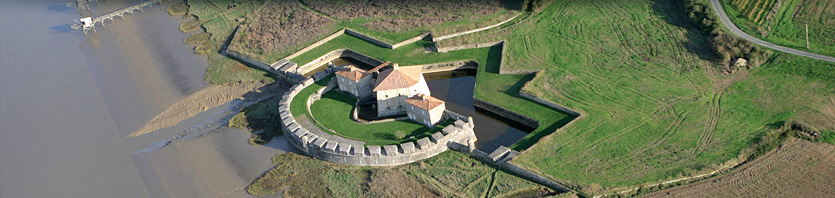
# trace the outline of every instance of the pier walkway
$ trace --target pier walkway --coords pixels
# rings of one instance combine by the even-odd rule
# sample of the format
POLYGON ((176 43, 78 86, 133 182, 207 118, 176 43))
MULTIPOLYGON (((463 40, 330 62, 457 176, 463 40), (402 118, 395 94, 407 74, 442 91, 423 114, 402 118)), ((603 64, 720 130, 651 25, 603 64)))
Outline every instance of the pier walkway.
POLYGON ((160 3, 165 0, 151 0, 144 2, 118 10, 100 16, 94 17, 87 17, 81 19, 81 24, 84 30, 85 36, 89 30, 93 30, 95 33, 95 25, 100 22, 104 26, 106 20, 111 20, 112 22, 116 16, 122 18, 124 14, 128 14, 128 13, 132 15, 135 10, 144 11, 142 8, 147 6, 152 7, 152 5, 156 3, 160 3))

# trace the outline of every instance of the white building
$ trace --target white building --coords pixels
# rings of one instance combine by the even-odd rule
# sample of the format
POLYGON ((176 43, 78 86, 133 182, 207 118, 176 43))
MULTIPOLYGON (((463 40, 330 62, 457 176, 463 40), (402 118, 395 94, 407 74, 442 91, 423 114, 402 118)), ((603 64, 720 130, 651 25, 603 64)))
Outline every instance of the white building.
POLYGON ((371 96, 376 97, 377 116, 381 117, 401 115, 407 114, 411 119, 428 126, 432 126, 440 120, 445 109, 444 102, 440 100, 430 96, 430 91, 425 79, 422 74, 422 68, 417 66, 413 67, 400 67, 396 64, 391 64, 387 62, 378 66, 371 70, 366 71, 353 66, 347 66, 344 70, 336 72, 337 80, 340 90, 349 93, 358 98, 363 98, 371 96), (406 101, 410 99, 415 104, 411 104, 406 101), (422 108, 425 112, 416 110, 422 108), (424 105, 424 103, 432 105, 424 105))
POLYGON ((430 96, 430 91, 426 82, 421 72, 422 67, 400 67, 395 64, 392 68, 382 71, 376 79, 376 84, 373 90, 376 93, 378 116, 382 117, 387 116, 406 114, 406 105, 405 100, 410 97, 420 93, 430 96))
POLYGON ((349 93, 358 98, 363 98, 360 96, 365 96, 372 93, 372 86, 374 81, 371 73, 351 65, 346 67, 346 70, 336 72, 336 77, 339 85, 339 89, 347 93, 349 93))
POLYGON ((422 124, 430 127, 441 120, 445 109, 445 101, 438 99, 428 95, 421 94, 417 94, 405 100, 408 105, 407 110, 407 114, 410 119, 422 124))

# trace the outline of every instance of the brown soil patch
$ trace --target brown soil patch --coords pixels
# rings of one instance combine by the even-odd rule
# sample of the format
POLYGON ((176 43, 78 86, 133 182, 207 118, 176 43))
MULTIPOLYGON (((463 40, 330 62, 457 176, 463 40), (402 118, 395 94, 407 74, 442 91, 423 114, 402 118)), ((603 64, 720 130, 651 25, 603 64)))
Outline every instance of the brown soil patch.
POLYGON ((704 180, 684 186, 669 189, 647 195, 647 197, 826 197, 835 194, 835 188, 831 188, 835 181, 835 156, 835 146, 828 144, 818 143, 792 138, 778 148, 759 158, 740 167, 728 174, 704 180))
POLYGON ((388 31, 433 26, 452 21, 467 19, 471 20, 496 13, 504 8, 501 2, 497 0, 458 0, 454 1, 442 0, 386 0, 352 1, 314 0, 304 0, 305 3, 314 9, 330 16, 342 20, 351 20, 359 18, 367 18, 376 19, 362 25, 374 30, 388 31))
POLYGON ((406 195, 409 197, 440 197, 438 195, 419 183, 419 182, 405 175, 403 171, 398 171, 390 169, 377 169, 372 172, 368 179, 369 190, 366 195, 373 197, 389 197, 394 198, 406 195), (396 184, 398 185, 391 185, 396 184))
POLYGON ((254 49, 268 55, 294 46, 299 45, 313 37, 317 37, 327 33, 331 30, 323 27, 336 22, 307 9, 306 9, 297 1, 268 1, 257 11, 257 17, 252 24, 245 27, 246 33, 243 37, 243 47, 235 50, 240 51, 247 51, 241 49, 254 49))
POLYGON ((259 88, 264 87, 265 83, 258 82, 254 83, 231 83, 227 85, 212 85, 199 91, 195 92, 171 106, 161 113, 156 116, 145 124, 142 128, 128 135, 128 137, 133 137, 145 134, 164 128, 173 126, 182 121, 195 116, 212 108, 219 106, 236 99, 243 99, 245 94, 249 93, 253 93, 252 97, 256 97, 260 94, 269 94, 269 92, 262 92, 258 91, 259 88))

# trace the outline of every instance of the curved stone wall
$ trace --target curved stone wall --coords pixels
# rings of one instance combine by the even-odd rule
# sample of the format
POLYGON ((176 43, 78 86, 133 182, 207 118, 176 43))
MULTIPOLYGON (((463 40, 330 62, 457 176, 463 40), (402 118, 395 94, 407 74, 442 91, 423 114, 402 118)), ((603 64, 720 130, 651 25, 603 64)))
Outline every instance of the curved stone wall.
MULTIPOLYGON (((322 132, 318 130, 309 130, 302 127, 295 119, 290 111, 290 105, 293 100, 310 100, 310 98, 294 98, 300 91, 314 82, 313 78, 308 78, 301 83, 293 86, 283 95, 279 105, 279 110, 282 122, 282 129, 287 138, 292 145, 306 154, 330 162, 362 166, 391 166, 409 163, 428 158, 444 152, 451 147, 475 149, 476 138, 473 130, 474 124, 471 118, 462 116, 450 111, 445 112, 446 117, 457 120, 452 125, 446 126, 442 131, 420 139, 415 142, 409 142, 395 145, 375 146, 365 146, 364 142, 352 140, 322 132)), ((333 72, 329 70, 318 73, 314 76, 328 76, 333 72)), ((320 95, 329 88, 317 90, 314 95, 320 95)))

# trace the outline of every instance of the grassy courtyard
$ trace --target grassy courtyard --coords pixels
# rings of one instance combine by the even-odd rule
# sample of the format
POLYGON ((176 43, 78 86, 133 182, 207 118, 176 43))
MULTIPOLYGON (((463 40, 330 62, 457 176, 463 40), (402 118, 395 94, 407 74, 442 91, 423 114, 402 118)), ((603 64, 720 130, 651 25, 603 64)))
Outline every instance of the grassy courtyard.
POLYGON ((431 128, 422 125, 411 121, 398 121, 368 124, 361 124, 351 119, 351 114, 357 99, 353 97, 336 91, 329 91, 323 94, 321 99, 313 103, 310 107, 313 115, 308 112, 306 102, 309 97, 318 90, 326 86, 327 84, 334 76, 332 75, 310 85, 298 93, 291 102, 290 107, 291 113, 297 120, 302 116, 315 118, 321 125, 317 125, 322 131, 352 139, 365 141, 367 145, 383 145, 398 144, 413 141, 430 135, 441 130, 444 127, 452 123, 451 120, 444 121, 431 128))
POLYGON ((313 114, 312 116, 321 124, 323 128, 332 130, 336 134, 351 139, 365 141, 367 145, 383 145, 398 144, 416 140, 430 135, 441 130, 444 127, 452 123, 451 120, 444 121, 431 128, 409 120, 401 121, 397 121, 369 124, 361 124, 351 119, 351 115, 356 99, 352 96, 333 90, 323 94, 321 99, 313 103, 310 108, 313 114))

